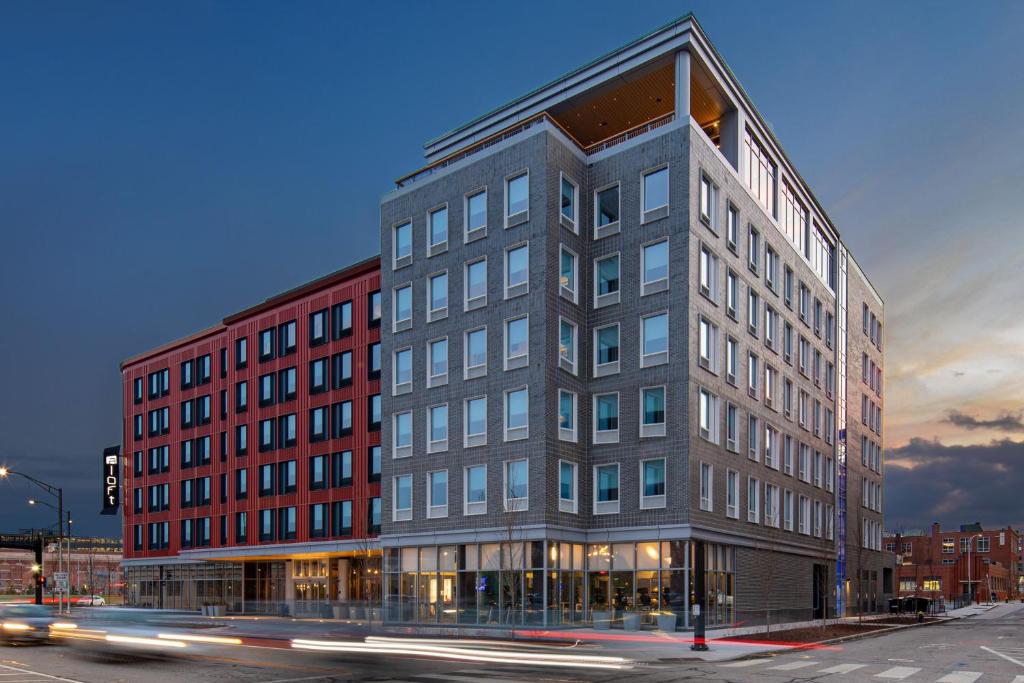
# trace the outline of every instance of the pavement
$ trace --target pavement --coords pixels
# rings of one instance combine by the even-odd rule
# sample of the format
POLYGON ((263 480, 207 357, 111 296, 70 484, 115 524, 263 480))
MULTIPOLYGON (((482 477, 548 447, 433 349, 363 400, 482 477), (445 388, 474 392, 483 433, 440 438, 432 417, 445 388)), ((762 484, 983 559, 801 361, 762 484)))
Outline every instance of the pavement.
POLYGON ((767 647, 710 640, 710 650, 698 659, 685 634, 604 632, 605 639, 554 643, 432 639, 357 632, 358 624, 280 620, 222 620, 234 623, 201 630, 206 634, 234 634, 256 639, 240 645, 212 645, 156 660, 101 659, 60 646, 0 648, 0 683, 120 683, 206 683, 236 681, 247 683, 349 682, 372 683, 566 683, 573 681, 600 683, 661 683, 671 681, 726 681, 730 683, 1010 683, 1024 683, 1024 605, 1018 603, 973 610, 974 614, 928 626, 899 629, 879 636, 829 645, 765 652, 767 647), (284 636, 285 627, 313 644, 309 649, 295 649, 284 636), (310 625, 319 624, 319 631, 311 632, 310 625), (257 632, 268 641, 261 644, 257 632))

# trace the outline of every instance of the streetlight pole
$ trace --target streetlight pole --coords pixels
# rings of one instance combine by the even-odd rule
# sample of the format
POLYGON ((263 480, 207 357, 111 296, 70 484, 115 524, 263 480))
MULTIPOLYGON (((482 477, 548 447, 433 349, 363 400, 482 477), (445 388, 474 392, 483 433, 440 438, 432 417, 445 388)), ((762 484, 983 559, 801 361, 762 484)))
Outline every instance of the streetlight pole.
MULTIPOLYGON (((60 537, 58 545, 58 571, 62 572, 66 571, 70 577, 71 566, 70 545, 71 511, 62 511, 62 496, 59 496, 59 503, 58 507, 37 499, 28 499, 29 505, 44 505, 58 512, 58 524, 61 528, 60 537), (64 544, 65 536, 63 529, 64 516, 60 513, 66 514, 67 524, 67 554, 65 562, 65 548, 64 544)), ((58 593, 58 613, 61 612, 63 601, 63 593, 58 593)), ((68 592, 67 599, 67 611, 70 612, 70 592, 68 592)))
MULTIPOLYGON (((59 546, 63 542, 64 532, 63 495, 62 487, 57 487, 18 471, 13 470, 5 466, 0 466, 0 479, 7 479, 11 475, 18 475, 41 488, 51 495, 56 496, 58 503, 58 516, 59 536, 58 534, 59 546)), ((60 611, 60 607, 58 602, 58 611, 60 611)), ((58 564, 63 564, 61 559, 58 564)))
POLYGON ((972 571, 971 550, 972 544, 974 539, 980 537, 980 534, 976 534, 968 537, 968 550, 967 554, 968 562, 968 590, 969 604, 974 604, 974 594, 972 580, 972 571))

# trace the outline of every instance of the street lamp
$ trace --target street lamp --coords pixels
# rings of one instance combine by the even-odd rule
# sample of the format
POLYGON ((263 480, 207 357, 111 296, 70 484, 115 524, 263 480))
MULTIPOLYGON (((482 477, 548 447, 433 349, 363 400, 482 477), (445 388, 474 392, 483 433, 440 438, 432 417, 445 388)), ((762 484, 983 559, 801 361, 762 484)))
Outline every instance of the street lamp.
POLYGON ((981 534, 976 534, 968 537, 968 543, 967 557, 968 561, 968 594, 971 605, 974 601, 974 593, 972 585, 972 575, 971 548, 974 539, 981 537, 981 534))
MULTIPOLYGON (((57 498, 58 525, 59 529, 58 537, 59 539, 59 544, 63 544, 64 532, 63 491, 61 487, 57 487, 19 471, 14 470, 6 466, 0 466, 0 479, 8 479, 12 475, 16 475, 21 477, 41 488, 51 495, 57 498)), ((59 554, 59 567, 63 571, 63 556, 59 554)), ((60 606, 58 603, 58 611, 60 611, 60 606)))

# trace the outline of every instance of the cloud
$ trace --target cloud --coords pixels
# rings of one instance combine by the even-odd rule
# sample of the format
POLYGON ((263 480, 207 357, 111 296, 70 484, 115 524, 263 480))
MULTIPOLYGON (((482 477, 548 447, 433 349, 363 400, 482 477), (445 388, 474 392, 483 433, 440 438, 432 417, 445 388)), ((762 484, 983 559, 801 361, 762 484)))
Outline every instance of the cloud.
POLYGON ((982 419, 971 416, 957 410, 951 410, 945 422, 968 429, 991 429, 1012 432, 1024 431, 1024 413, 1019 413, 1015 415, 1008 413, 1004 413, 993 419, 982 419))
POLYGON ((962 523, 979 521, 989 530, 1007 526, 1024 527, 1024 509, 1019 505, 1020 491, 1024 489, 1024 441, 1003 439, 977 445, 946 445, 936 440, 914 438, 907 445, 886 452, 885 489, 885 513, 887 529, 928 529, 932 522, 940 522, 944 528, 956 528, 962 523))

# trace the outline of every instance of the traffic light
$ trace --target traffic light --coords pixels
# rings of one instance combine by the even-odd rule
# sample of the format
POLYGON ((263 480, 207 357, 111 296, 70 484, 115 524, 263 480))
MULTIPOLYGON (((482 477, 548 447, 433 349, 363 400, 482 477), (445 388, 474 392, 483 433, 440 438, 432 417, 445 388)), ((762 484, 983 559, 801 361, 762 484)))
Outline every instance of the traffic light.
POLYGON ((44 576, 40 574, 37 578, 37 579, 39 586, 45 589, 47 585, 47 578, 44 576))

